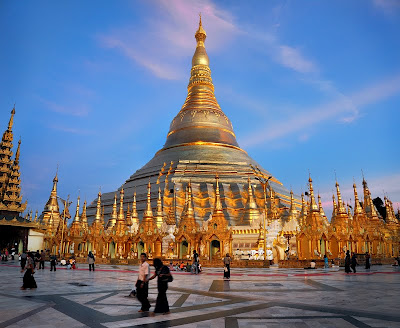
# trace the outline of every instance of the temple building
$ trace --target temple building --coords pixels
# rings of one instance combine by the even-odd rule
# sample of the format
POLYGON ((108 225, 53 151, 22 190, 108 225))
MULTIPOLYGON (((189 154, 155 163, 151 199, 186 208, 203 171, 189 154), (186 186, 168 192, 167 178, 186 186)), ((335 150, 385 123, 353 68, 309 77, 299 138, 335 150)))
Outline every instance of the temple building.
MULTIPOLYGON (((15 112, 15 105, 11 112, 11 116, 7 128, 3 134, 0 144, 0 249, 8 248, 9 250, 14 249, 16 253, 28 248, 28 237, 31 233, 31 241, 34 242, 35 233, 31 230, 37 226, 32 220, 32 211, 25 217, 20 216, 25 210, 27 206, 27 202, 22 201, 19 158, 20 160, 20 152, 21 140, 19 140, 16 152, 13 159, 13 131, 12 131, 15 112)), ((34 243, 30 246, 40 245, 40 239, 38 243, 34 243)))
MULTIPOLYGON (((149 213, 148 181, 153 186, 150 196, 150 205, 156 217, 157 230, 161 225, 161 212, 157 210, 157 202, 160 202, 158 189, 163 190, 163 215, 171 215, 179 225, 180 219, 187 220, 185 216, 189 215, 191 220, 200 228, 210 219, 214 210, 216 183, 216 177, 218 173, 221 210, 227 223, 232 229, 233 238, 229 250, 241 249, 248 251, 257 247, 259 236, 259 223, 262 217, 264 196, 262 188, 257 181, 250 164, 261 169, 265 175, 270 176, 269 172, 261 168, 238 144, 231 122, 219 105, 215 96, 209 61, 205 46, 206 34, 200 18, 199 27, 195 34, 196 48, 192 60, 187 97, 181 109, 171 123, 165 144, 147 164, 133 174, 118 190, 101 194, 105 217, 113 216, 114 196, 124 189, 124 211, 133 201, 133 196, 136 191, 136 206, 139 217, 143 217, 149 213), (190 197, 190 213, 186 210, 187 201, 186 197, 190 197), (189 196, 187 190, 190 183, 189 196)), ((280 215, 289 210, 291 203, 290 191, 276 178, 272 177, 269 183, 274 192, 277 211, 280 215)), ((181 239, 179 249, 189 252, 198 243, 181 239)), ((96 213, 96 199, 87 207, 88 222, 93 221, 96 213)), ((293 206, 300 210, 301 203, 300 196, 294 196, 293 206)), ((216 240, 212 243, 222 253, 222 241, 216 240)))
MULTIPOLYGON (((333 259, 342 259, 347 250, 358 253, 370 252, 373 258, 388 259, 399 254, 400 238, 399 222, 394 213, 393 205, 389 198, 385 196, 386 221, 379 215, 373 203, 367 182, 363 180, 363 203, 358 197, 357 188, 354 184, 354 207, 346 206, 337 181, 333 202, 334 207, 331 223, 327 219, 320 195, 315 195, 311 175, 306 199, 285 188, 281 182, 258 164, 238 145, 231 122, 220 107, 215 97, 208 56, 205 48, 206 34, 200 17, 199 26, 195 34, 196 47, 192 60, 187 97, 181 109, 171 123, 164 145, 147 164, 138 170, 116 191, 101 193, 87 206, 78 199, 73 220, 69 227, 66 223, 69 217, 68 200, 63 202, 63 210, 59 209, 57 190, 58 176, 55 176, 49 198, 41 215, 36 221, 44 236, 44 247, 54 252, 75 256, 83 260, 89 251, 93 251, 99 261, 125 263, 137 260, 141 252, 147 252, 150 258, 159 257, 170 259, 189 259, 195 249, 203 262, 212 264, 219 263, 226 253, 230 253, 238 263, 252 263, 256 266, 267 265, 271 261, 320 259, 325 255, 333 259)), ((6 133, 1 145, 3 178, 0 191, 4 206, 13 206, 22 210, 18 186, 18 164, 19 150, 13 163, 9 137, 6 133)))

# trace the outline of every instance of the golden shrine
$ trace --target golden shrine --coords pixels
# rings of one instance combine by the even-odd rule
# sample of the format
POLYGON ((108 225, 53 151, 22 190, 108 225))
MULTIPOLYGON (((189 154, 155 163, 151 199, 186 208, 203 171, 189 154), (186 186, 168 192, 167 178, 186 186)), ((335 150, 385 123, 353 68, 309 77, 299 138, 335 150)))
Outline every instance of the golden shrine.
MULTIPOLYGON (((103 194, 99 192, 97 198, 87 206, 85 200, 81 213, 79 197, 71 226, 66 225, 69 217, 68 201, 62 201, 64 208, 61 213, 58 203, 57 189, 58 177, 54 178, 50 197, 41 215, 30 220, 44 236, 44 247, 52 252, 85 258, 90 250, 104 261, 118 261, 122 264, 138 258, 141 252, 146 252, 151 257, 162 257, 168 259, 189 259, 194 249, 198 252, 202 261, 209 262, 218 261, 229 252, 237 261, 283 260, 287 258, 305 260, 322 258, 325 254, 330 258, 343 258, 346 250, 362 253, 369 252, 376 258, 388 258, 399 255, 400 235, 400 226, 391 201, 385 196, 386 219, 379 215, 372 201, 367 182, 363 180, 363 203, 358 197, 356 185, 354 185, 354 207, 343 202, 338 182, 333 200, 334 209, 330 223, 324 213, 320 196, 315 197, 311 176, 306 201, 304 195, 298 196, 284 187, 282 183, 259 165, 238 145, 231 122, 221 109, 215 97, 208 56, 205 47, 206 34, 200 17, 199 27, 195 34, 197 45, 192 61, 187 97, 177 116, 172 120, 165 144, 145 166, 138 170, 116 191, 103 194)), ((7 189, 1 184, 1 195, 7 189)), ((9 164, 10 155, 3 160, 9 164)))

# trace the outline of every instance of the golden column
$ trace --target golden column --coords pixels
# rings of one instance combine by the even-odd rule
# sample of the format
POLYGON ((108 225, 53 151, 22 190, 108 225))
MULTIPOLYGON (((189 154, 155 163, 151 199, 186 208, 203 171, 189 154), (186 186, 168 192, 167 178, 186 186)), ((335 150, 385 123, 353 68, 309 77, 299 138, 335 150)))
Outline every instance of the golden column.
POLYGON ((273 176, 266 176, 258 167, 254 167, 254 166, 250 164, 251 167, 256 177, 255 177, 260 183, 263 189, 264 203, 264 211, 263 228, 263 232, 264 234, 263 241, 264 261, 266 261, 266 245, 267 235, 266 231, 267 217, 266 194, 266 191, 269 181, 272 177, 273 176))

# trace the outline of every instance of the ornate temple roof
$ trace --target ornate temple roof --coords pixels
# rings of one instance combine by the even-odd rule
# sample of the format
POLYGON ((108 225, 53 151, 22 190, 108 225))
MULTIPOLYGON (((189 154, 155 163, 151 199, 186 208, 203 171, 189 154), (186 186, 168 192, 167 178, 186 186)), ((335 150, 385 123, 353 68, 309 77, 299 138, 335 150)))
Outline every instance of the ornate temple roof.
MULTIPOLYGON (((272 175, 259 166, 238 144, 231 122, 218 103, 214 93, 214 85, 211 77, 210 62, 206 51, 205 42, 207 36, 200 17, 199 26, 195 34, 196 48, 193 56, 189 82, 187 87, 188 93, 185 101, 182 107, 171 123, 165 144, 145 166, 135 172, 119 189, 123 188, 125 192, 124 206, 127 210, 128 203, 132 203, 135 189, 137 193, 137 211, 141 220, 147 203, 147 186, 149 179, 152 185, 157 183, 164 192, 164 213, 172 212, 167 203, 172 204, 168 189, 175 190, 177 216, 179 219, 185 204, 185 190, 190 180, 192 184, 192 196, 196 220, 202 221, 207 219, 212 212, 214 203, 215 175, 219 174, 222 207, 231 225, 239 224, 245 213, 248 202, 248 187, 249 183, 256 186, 254 190, 254 201, 258 208, 263 208, 263 194, 262 189, 254 175, 250 165, 257 167, 267 176, 272 175), (164 184, 168 179, 169 187, 164 184), (164 169, 169 166, 169 171, 164 169)), ((281 201, 279 207, 290 207, 290 192, 273 176, 270 183, 275 195, 281 201)), ((102 202, 105 206, 105 216, 109 217, 112 211, 114 192, 102 194, 102 202)), ((151 207, 155 213, 157 207, 158 188, 152 188, 151 197, 151 207)), ((89 221, 93 220, 96 212, 97 198, 88 206, 88 217, 89 221)), ((295 205, 300 208, 300 197, 295 195, 295 205)), ((252 216, 258 211, 252 207, 252 216)))
POLYGON ((13 135, 12 129, 15 112, 15 105, 11 111, 11 115, 7 129, 3 134, 0 144, 0 212, 8 213, 12 216, 18 213, 22 213, 26 208, 28 202, 22 203, 22 199, 20 183, 20 170, 19 161, 21 140, 19 140, 17 150, 13 161, 12 159, 13 135))

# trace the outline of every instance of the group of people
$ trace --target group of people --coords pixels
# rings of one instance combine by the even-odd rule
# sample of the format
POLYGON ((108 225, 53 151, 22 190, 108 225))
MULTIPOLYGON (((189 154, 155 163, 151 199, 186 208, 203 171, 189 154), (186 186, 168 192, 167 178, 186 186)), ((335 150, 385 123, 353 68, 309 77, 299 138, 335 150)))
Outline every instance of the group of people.
POLYGON ((155 273, 151 277, 150 272, 150 266, 147 261, 147 253, 141 253, 140 258, 141 263, 139 267, 139 271, 138 278, 136 284, 136 294, 137 298, 141 303, 141 308, 138 312, 148 312, 151 306, 148 300, 149 281, 153 279, 157 278, 157 284, 158 294, 154 311, 153 313, 169 314, 170 312, 169 306, 166 293, 168 288, 168 283, 172 282, 173 278, 168 267, 164 265, 160 258, 155 258, 153 261, 153 265, 155 269, 155 273))
MULTIPOLYGON (((356 253, 352 252, 351 255, 349 250, 346 251, 345 262, 345 271, 347 274, 352 272, 355 273, 356 273, 356 267, 358 264, 356 253)), ((369 253, 367 252, 366 251, 365 258, 365 269, 370 269, 371 265, 371 258, 369 253)))

